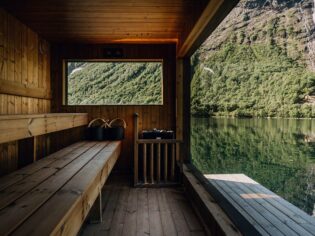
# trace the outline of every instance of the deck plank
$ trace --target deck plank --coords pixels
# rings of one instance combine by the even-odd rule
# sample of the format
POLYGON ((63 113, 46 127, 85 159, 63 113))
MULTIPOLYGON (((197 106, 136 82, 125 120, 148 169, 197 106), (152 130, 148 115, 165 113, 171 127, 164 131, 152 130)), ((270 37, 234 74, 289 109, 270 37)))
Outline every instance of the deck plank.
POLYGON ((136 234, 137 236, 144 235, 149 235, 150 233, 149 222, 149 218, 148 199, 148 192, 146 188, 141 188, 137 189, 138 196, 138 200, 137 219, 137 227, 136 234))
POLYGON ((168 236, 177 235, 176 227, 171 214, 170 208, 169 208, 167 199, 164 193, 163 194, 163 189, 159 189, 159 190, 157 193, 157 197, 160 211, 161 217, 162 226, 164 234, 165 235, 170 235, 168 236))
POLYGON ((185 196, 181 193, 183 192, 176 189, 169 189, 168 192, 170 197, 168 198, 174 199, 172 203, 176 206, 175 210, 181 212, 178 214, 182 214, 185 220, 188 227, 188 229, 191 233, 192 234, 199 234, 201 231, 201 235, 204 234, 204 230, 202 226, 195 216, 193 210, 185 196))
POLYGON ((104 210, 103 217, 103 221, 101 225, 100 223, 100 230, 108 235, 110 230, 115 210, 117 206, 120 193, 121 190, 120 190, 119 186, 115 186, 111 188, 111 193, 108 199, 108 202, 105 209, 104 210))
POLYGON ((258 214, 257 213, 250 205, 246 203, 240 204, 234 199, 238 197, 235 193, 228 189, 227 190, 222 188, 216 181, 209 180, 211 177, 208 175, 206 175, 210 183, 226 198, 228 202, 232 204, 235 209, 258 231, 261 235, 269 235, 268 230, 267 228, 271 228, 270 227, 274 228, 274 234, 277 235, 283 235, 280 231, 275 228, 263 217, 258 214), (253 216, 255 215, 256 217, 253 216))
POLYGON ((125 217, 125 223, 124 223, 122 235, 128 236, 132 236, 136 235, 137 223, 137 216, 138 204, 137 193, 137 189, 134 188, 130 190, 130 192, 128 198, 127 213, 125 217))
POLYGON ((253 184, 251 187, 253 191, 258 192, 262 192, 272 197, 267 198, 263 199, 281 211, 283 213, 289 217, 298 224, 302 225, 310 232, 315 232, 315 229, 314 218, 307 214, 292 204, 277 195, 271 191, 253 180, 253 184))
POLYGON ((239 211, 246 220, 254 220, 256 224, 251 224, 258 229, 263 228, 268 234, 275 235, 314 235, 315 220, 299 209, 264 187, 245 175, 241 174, 215 174, 213 175, 205 175, 211 185, 213 185, 222 195, 225 198, 239 211))
POLYGON ((293 233, 293 231, 299 235, 311 236, 312 234, 306 230, 300 225, 292 219, 286 215, 282 213, 279 209, 270 204, 264 199, 268 199, 281 198, 278 196, 266 194, 266 192, 264 191, 257 191, 252 187, 256 184, 242 184, 241 181, 247 176, 242 176, 239 175, 234 179, 241 182, 236 182, 236 186, 237 186, 241 195, 241 196, 246 197, 252 198, 254 202, 258 203, 261 207, 262 208, 266 209, 266 211, 271 213, 271 217, 265 216, 269 218, 275 225, 277 224, 279 229, 283 230, 284 229, 283 225, 286 225, 293 233))
POLYGON ((163 195, 165 195, 165 198, 168 199, 168 205, 169 205, 173 221, 174 221, 176 230, 178 235, 187 236, 191 235, 190 234, 190 230, 185 218, 178 204, 178 200, 175 192, 177 190, 170 189, 166 189, 163 191, 163 195))
POLYGON ((184 233, 188 235, 206 235, 198 219, 185 196, 183 189, 179 188, 132 188, 128 182, 131 178, 126 175, 124 179, 125 183, 120 187, 118 186, 119 182, 115 178, 114 172, 104 187, 107 190, 116 197, 110 197, 103 213, 104 221, 98 225, 90 224, 84 226, 80 235, 83 236, 96 236, 113 235, 117 236, 124 235, 148 235, 152 236, 175 235, 184 235, 184 233), (177 231, 176 224, 181 227, 184 224, 185 233, 182 228, 177 231), (191 229, 186 219, 192 219, 192 224, 191 229), (106 224, 105 217, 111 218, 106 224), (173 220, 179 215, 180 219, 173 220), (181 208, 184 204, 184 209, 181 208), (113 193, 117 191, 120 193, 113 193), (102 226, 104 223, 106 227, 102 226), (116 202, 113 201, 117 198, 116 202))
POLYGON ((163 232, 161 218, 158 202, 157 197, 157 193, 158 189, 149 188, 148 191, 148 198, 149 218, 149 222, 150 236, 162 236, 163 234, 163 232))
POLYGON ((112 222, 110 228, 109 235, 115 236, 122 235, 123 229, 125 222, 127 213, 128 199, 130 192, 130 188, 127 188, 129 187, 123 185, 123 186, 120 187, 120 193, 116 208, 114 213, 112 222))
POLYGON ((66 183, 84 166, 99 152, 108 144, 104 143, 101 143, 94 146, 82 155, 82 158, 78 158, 72 162, 72 164, 65 167, 54 175, 47 179, 35 188, 29 192, 9 206, 5 208, 0 211, 0 220, 2 223, 0 226, 0 235, 6 235, 14 230, 25 220, 34 212, 46 202, 56 192, 66 183))
POLYGON ((230 190, 234 192, 235 193, 233 198, 242 206, 246 204, 250 206, 253 211, 252 216, 254 216, 257 220, 258 216, 260 219, 264 218, 264 220, 259 220, 259 222, 264 229, 268 230, 269 233, 273 235, 278 235, 280 231, 282 235, 290 236, 294 236, 299 235, 291 229, 286 225, 282 224, 281 220, 273 215, 272 213, 252 199, 245 199, 241 196, 244 192, 238 187, 237 181, 224 181, 218 180, 220 181, 214 180, 219 183, 222 188, 225 188, 230 190))

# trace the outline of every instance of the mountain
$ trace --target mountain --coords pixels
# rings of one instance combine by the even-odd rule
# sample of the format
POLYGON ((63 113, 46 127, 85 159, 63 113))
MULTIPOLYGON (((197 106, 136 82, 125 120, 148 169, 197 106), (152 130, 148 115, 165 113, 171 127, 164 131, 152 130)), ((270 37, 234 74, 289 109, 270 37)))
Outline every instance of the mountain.
POLYGON ((315 117, 314 101, 315 89, 315 27, 313 19, 313 0, 241 0, 237 7, 232 11, 220 25, 208 38, 192 57, 191 61, 193 74, 191 86, 191 111, 194 116, 224 115, 241 116, 256 116, 303 117, 315 117))
POLYGON ((68 62, 67 64, 68 72, 68 105, 88 105, 133 104, 162 104, 162 64, 158 62, 75 62, 68 62))

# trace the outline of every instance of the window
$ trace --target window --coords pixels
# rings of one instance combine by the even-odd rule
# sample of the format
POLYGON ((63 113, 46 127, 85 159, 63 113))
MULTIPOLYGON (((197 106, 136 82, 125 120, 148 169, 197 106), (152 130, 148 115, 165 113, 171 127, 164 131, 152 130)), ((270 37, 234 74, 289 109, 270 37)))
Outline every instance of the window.
POLYGON ((314 29, 313 14, 311 1, 284 1, 262 1, 242 0, 199 48, 191 58, 191 69, 192 73, 191 88, 191 162, 204 174, 221 174, 244 173, 274 192, 311 215, 315 215, 314 206, 315 202, 314 185, 315 181, 314 162, 315 141, 314 136, 315 119, 286 119, 290 117, 299 118, 315 118, 315 48, 313 31, 307 29, 314 29), (269 117, 277 117, 277 119, 262 119, 269 117))
POLYGON ((75 61, 66 61, 66 104, 69 105, 163 105, 163 61, 108 61, 75 61))

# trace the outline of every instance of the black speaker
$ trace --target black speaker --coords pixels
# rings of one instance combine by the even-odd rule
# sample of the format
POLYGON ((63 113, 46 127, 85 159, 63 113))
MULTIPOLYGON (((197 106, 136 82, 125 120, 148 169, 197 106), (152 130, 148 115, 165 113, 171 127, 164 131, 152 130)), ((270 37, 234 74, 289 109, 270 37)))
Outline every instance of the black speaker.
POLYGON ((115 58, 113 59, 117 58, 120 59, 118 58, 123 58, 124 54, 123 55, 123 50, 120 48, 105 48, 104 51, 104 58, 115 58))

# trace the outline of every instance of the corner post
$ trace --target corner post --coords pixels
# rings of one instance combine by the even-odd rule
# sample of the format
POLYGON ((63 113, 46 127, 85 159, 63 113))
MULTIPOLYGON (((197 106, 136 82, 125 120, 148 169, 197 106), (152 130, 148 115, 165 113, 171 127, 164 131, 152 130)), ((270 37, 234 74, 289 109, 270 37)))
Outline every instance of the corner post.
POLYGON ((139 117, 138 113, 134 113, 134 185, 135 187, 138 183, 138 141, 138 117, 139 117))

